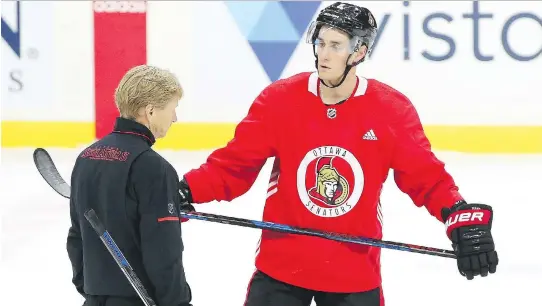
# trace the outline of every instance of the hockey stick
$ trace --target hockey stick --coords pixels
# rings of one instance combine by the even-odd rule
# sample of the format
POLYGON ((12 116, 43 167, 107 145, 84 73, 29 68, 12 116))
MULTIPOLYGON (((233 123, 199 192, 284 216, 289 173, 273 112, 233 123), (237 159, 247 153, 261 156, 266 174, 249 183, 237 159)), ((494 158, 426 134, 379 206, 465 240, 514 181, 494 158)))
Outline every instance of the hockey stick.
POLYGON ((118 247, 115 242, 98 217, 92 208, 84 213, 86 218, 98 235, 103 243, 115 260, 117 264, 146 306, 156 306, 156 304, 142 284, 140 280, 121 251, 118 247))
MULTIPOLYGON (((451 258, 456 258, 455 252, 448 250, 397 242, 333 233, 269 222, 244 219, 199 212, 181 212, 180 216, 184 218, 201 220, 211 222, 234 225, 253 228, 264 229, 280 232, 294 234, 313 236, 336 241, 365 245, 429 255, 451 258)), ((42 176, 54 190, 66 198, 70 198, 70 187, 62 178, 48 153, 43 149, 36 149, 34 153, 34 158, 36 165, 42 176)))
POLYGON ((376 239, 328 232, 305 228, 279 224, 271 222, 251 220, 212 214, 199 212, 193 212, 187 213, 181 212, 181 216, 185 218, 201 220, 211 222, 227 224, 253 228, 272 230, 272 231, 279 232, 318 237, 330 240, 384 248, 410 252, 452 258, 456 258, 456 256, 452 251, 423 246, 376 239))
POLYGON ((49 185, 58 193, 62 196, 66 198, 70 198, 70 187, 68 183, 64 180, 58 171, 52 159, 49 154, 46 150, 41 148, 36 148, 33 154, 34 163, 37 169, 40 174, 49 185))
MULTIPOLYGON (((117 264, 146 306, 156 306, 156 304, 149 295, 131 266, 119 248, 92 208, 84 214, 86 218, 98 235, 108 250, 115 260, 117 264)), ((70 187, 62 177, 58 171, 48 152, 40 148, 35 150, 33 156, 35 164, 39 172, 48 184, 59 194, 66 198, 70 198, 70 187)))

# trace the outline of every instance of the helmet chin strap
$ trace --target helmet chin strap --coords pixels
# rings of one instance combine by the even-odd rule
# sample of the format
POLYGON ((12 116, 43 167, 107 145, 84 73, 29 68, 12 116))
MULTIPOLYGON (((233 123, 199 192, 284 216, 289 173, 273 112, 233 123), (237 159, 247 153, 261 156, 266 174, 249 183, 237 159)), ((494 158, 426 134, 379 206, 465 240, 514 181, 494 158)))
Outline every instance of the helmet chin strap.
MULTIPOLYGON (((346 64, 346 66, 341 79, 338 84, 334 85, 330 84, 331 85, 326 84, 326 82, 320 78, 319 78, 321 83, 325 86, 329 88, 335 88, 340 86, 345 81, 346 77, 353 66, 353 65, 346 64)), ((350 54, 346 62, 348 63, 349 60, 351 56, 350 54)), ((316 66, 318 61, 316 58, 316 66)))

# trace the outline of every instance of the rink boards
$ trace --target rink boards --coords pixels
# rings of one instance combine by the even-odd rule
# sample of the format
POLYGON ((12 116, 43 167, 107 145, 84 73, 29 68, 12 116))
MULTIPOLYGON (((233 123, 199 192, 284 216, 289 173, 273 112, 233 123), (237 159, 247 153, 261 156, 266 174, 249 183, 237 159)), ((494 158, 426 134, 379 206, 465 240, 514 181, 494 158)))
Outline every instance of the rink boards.
MULTIPOLYGON (((143 5, 128 1, 104 2, 78 2, 22 3, 2 2, 2 19, 10 29, 3 34, 2 51, 2 147, 79 147, 110 131, 115 114, 113 91, 121 76, 130 66, 146 63, 168 68, 178 75, 187 94, 178 107, 179 120, 166 138, 159 141, 156 147, 170 149, 211 149, 225 144, 231 139, 235 126, 246 114, 251 103, 258 93, 274 80, 315 69, 311 46, 304 42, 304 32, 316 12, 328 3, 283 4, 278 2, 153 2, 143 5)), ((367 1, 363 4, 372 10, 380 29, 376 46, 370 60, 359 67, 357 75, 380 80, 403 92, 415 104, 434 149, 483 153, 542 153, 542 73, 542 2, 452 2, 447 4, 367 1)))

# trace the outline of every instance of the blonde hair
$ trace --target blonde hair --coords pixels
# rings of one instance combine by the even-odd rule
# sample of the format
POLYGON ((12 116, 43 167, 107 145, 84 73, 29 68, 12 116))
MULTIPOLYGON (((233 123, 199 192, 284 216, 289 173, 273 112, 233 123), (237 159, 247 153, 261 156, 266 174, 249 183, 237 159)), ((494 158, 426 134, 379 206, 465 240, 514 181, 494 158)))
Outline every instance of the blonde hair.
POLYGON ((140 109, 150 105, 160 108, 164 107, 172 98, 176 96, 180 99, 183 95, 183 90, 178 80, 174 74, 167 70, 153 66, 145 65, 141 65, 132 68, 124 75, 115 91, 115 103, 122 118, 135 119, 138 115, 140 109))

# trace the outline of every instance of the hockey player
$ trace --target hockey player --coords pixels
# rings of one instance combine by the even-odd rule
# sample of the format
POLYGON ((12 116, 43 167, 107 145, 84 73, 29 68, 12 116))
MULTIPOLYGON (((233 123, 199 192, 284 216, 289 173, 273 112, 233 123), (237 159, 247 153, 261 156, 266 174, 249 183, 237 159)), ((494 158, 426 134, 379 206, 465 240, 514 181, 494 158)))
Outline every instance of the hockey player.
MULTIPOLYGON (((370 10, 355 5, 338 2, 322 10, 307 31, 307 42, 313 45, 317 72, 301 73, 274 83, 265 88, 252 104, 246 116, 237 126, 234 137, 225 147, 215 150, 201 166, 186 173, 179 186, 186 203, 203 203, 215 200, 230 201, 250 190, 267 158, 275 157, 269 183, 263 217, 267 221, 333 232, 377 238, 382 238, 382 210, 379 198, 389 170, 393 168, 395 182, 402 191, 409 195, 416 206, 425 207, 432 216, 447 225, 442 234, 448 236, 458 257, 457 263, 460 273, 470 279, 477 275, 485 276, 495 272, 498 261, 491 233, 492 209, 489 205, 468 204, 459 193, 455 182, 432 152, 416 111, 409 99, 393 88, 376 80, 356 76, 356 65, 364 61, 372 46, 377 32, 377 25, 370 10)), ((384 300, 381 290, 380 248, 342 243, 310 236, 292 235, 263 230, 255 264, 257 269, 249 283, 246 306, 274 305, 309 306, 313 298, 319 306, 335 305, 383 306, 384 300)))
POLYGON ((178 211, 181 204, 177 186, 179 178, 174 168, 152 148, 156 138, 164 137, 172 123, 176 121, 175 109, 184 93, 176 77, 169 72, 155 67, 143 65, 132 68, 125 74, 115 92, 115 101, 120 114, 111 133, 82 151, 77 158, 72 174, 70 207, 71 225, 67 241, 67 250, 73 269, 73 283, 78 291, 85 297, 85 306, 127 306, 144 305, 129 282, 84 216, 85 211, 92 208, 102 220, 149 293, 159 306, 190 306, 191 290, 185 278, 182 258, 183 246, 178 211))

